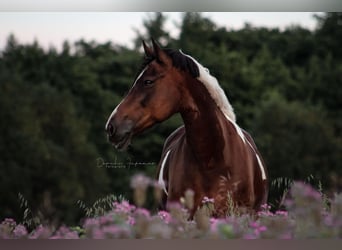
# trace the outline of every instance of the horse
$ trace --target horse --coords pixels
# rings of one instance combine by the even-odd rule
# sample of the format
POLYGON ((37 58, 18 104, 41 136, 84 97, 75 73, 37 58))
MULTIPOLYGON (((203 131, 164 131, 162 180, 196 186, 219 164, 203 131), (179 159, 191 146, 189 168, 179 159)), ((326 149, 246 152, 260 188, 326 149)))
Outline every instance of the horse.
POLYGON ((201 205, 205 196, 213 200, 216 217, 224 217, 230 206, 227 199, 231 199, 236 207, 246 209, 250 211, 258 211, 263 203, 267 203, 268 189, 268 177, 264 162, 251 136, 244 130, 237 125, 234 111, 223 90, 215 77, 211 75, 208 69, 203 66, 193 58, 179 50, 161 48, 153 38, 151 48, 142 40, 145 55, 143 64, 131 88, 125 98, 118 104, 109 117, 105 127, 110 142, 119 150, 126 150, 131 141, 132 137, 142 132, 156 124, 164 121, 176 113, 180 113, 184 124, 173 132, 165 141, 156 177, 163 190, 164 195, 162 204, 164 208, 171 202, 179 202, 180 198, 184 196, 185 191, 191 189, 194 193, 194 206, 191 212, 192 216, 201 205))

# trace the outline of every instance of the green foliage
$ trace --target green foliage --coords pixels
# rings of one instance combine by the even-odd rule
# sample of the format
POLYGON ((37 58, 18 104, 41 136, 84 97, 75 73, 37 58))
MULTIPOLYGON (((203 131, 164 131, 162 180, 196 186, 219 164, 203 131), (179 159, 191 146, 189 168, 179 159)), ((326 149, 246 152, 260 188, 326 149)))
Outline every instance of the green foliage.
MULTIPOLYGON (((194 194, 191 190, 187 190, 184 195, 184 202, 170 204, 170 212, 162 211, 153 213, 144 208, 135 206, 124 200, 114 203, 109 211, 82 220, 79 226, 67 227, 63 225, 59 227, 48 225, 40 225, 28 231, 24 225, 18 224, 12 218, 7 218, 0 223, 0 239, 134 239, 187 239, 191 238, 214 239, 307 239, 311 238, 332 239, 338 239, 342 237, 341 230, 342 220, 342 195, 337 193, 331 201, 331 206, 325 207, 321 193, 308 184, 301 182, 294 182, 289 189, 290 196, 286 201, 286 210, 270 211, 270 206, 266 204, 262 205, 262 210, 254 214, 247 213, 226 215, 222 218, 211 217, 211 213, 215 210, 215 205, 213 200, 207 197, 202 198, 202 206, 197 209, 193 219, 189 218, 189 204, 193 204, 194 194)), ((146 185, 146 181, 151 182, 146 176, 140 176, 133 181, 135 191, 146 185)), ((146 196, 146 189, 139 195, 146 196)), ((103 207, 103 212, 108 208, 103 207)), ((98 208, 105 204, 100 205, 101 201, 98 208)))
POLYGON ((114 207, 115 202, 121 202, 125 200, 123 196, 122 195, 116 196, 112 194, 106 196, 95 201, 91 206, 87 207, 85 203, 83 201, 79 200, 78 199, 77 203, 81 209, 85 212, 85 216, 88 217, 97 217, 102 216, 112 210, 114 207))
MULTIPOLYGON (((132 145, 126 153, 116 152, 107 141, 104 128, 108 116, 128 91, 140 66, 141 60, 140 39, 154 37, 164 45, 182 50, 197 59, 217 78, 235 109, 239 125, 251 133, 266 162, 271 179, 283 178, 293 180, 302 180, 311 175, 319 182, 329 198, 335 190, 341 190, 342 124, 342 92, 341 84, 342 66, 340 45, 342 30, 340 13, 329 13, 318 16, 316 29, 312 31, 297 26, 289 27, 282 31, 278 29, 257 28, 247 24, 241 30, 228 30, 198 13, 185 13, 179 27, 179 37, 173 39, 164 27, 168 15, 157 13, 149 16, 144 22, 144 30, 137 33, 135 50, 109 43, 98 44, 94 41, 80 40, 74 44, 64 43, 62 51, 42 49, 37 42, 26 45, 19 44, 13 35, 9 36, 6 48, 0 52, 0 193, 2 203, 0 213, 0 218, 12 217, 20 220, 26 207, 19 207, 17 193, 21 194, 30 206, 26 213, 26 221, 37 216, 43 221, 74 223, 84 214, 74 204, 80 199, 86 204, 94 204, 99 197, 107 197, 111 194, 121 194, 131 201, 133 194, 129 189, 129 177, 138 172, 144 172, 153 178, 155 170, 165 140, 170 133, 182 123, 181 118, 177 115, 134 138, 132 145), (106 162, 121 162, 124 168, 104 168, 97 165, 99 157, 106 162), (153 164, 130 166, 129 162, 148 162, 153 164)), ((279 199, 283 193, 271 193, 271 200, 279 199)), ((100 213, 94 208, 89 214, 100 213)), ((147 197, 147 203, 154 203, 147 197)))

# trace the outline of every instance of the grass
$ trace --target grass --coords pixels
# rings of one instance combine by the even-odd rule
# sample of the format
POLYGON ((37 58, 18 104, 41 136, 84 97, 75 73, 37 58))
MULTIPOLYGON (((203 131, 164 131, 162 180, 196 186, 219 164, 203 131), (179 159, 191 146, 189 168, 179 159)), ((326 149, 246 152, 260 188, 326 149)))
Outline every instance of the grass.
POLYGON ((80 225, 72 227, 63 226, 56 228, 41 225, 38 220, 32 214, 24 197, 19 197, 23 208, 25 208, 23 223, 18 223, 11 219, 5 219, 0 224, 0 238, 29 239, 45 238, 54 239, 122 238, 135 239, 147 238, 152 239, 196 238, 207 239, 292 239, 315 238, 342 238, 342 194, 336 194, 330 200, 322 191, 321 185, 316 189, 306 182, 291 182, 287 180, 281 181, 290 185, 285 190, 287 194, 282 203, 286 209, 271 212, 269 204, 264 204, 261 211, 256 215, 245 214, 237 209, 227 193, 227 204, 229 208, 226 217, 218 219, 210 216, 216 210, 211 199, 207 197, 203 200, 202 207, 197 210, 193 220, 189 220, 188 210, 193 207, 193 192, 188 189, 180 203, 170 204, 169 211, 160 211, 153 213, 142 207, 146 197, 146 187, 152 185, 155 190, 155 198, 158 199, 161 188, 146 177, 136 176, 131 179, 135 194, 135 206, 122 197, 108 196, 100 199, 88 207, 81 201, 77 202, 79 206, 85 213, 85 218, 80 225))

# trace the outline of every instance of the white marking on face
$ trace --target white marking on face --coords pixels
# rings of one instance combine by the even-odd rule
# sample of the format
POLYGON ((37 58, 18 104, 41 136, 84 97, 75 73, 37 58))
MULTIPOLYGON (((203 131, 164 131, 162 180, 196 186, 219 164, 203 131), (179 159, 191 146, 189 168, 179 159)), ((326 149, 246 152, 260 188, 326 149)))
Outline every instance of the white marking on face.
MULTIPOLYGON (((107 121, 105 126, 105 130, 108 130, 108 126, 110 122, 116 113, 120 105, 124 100, 124 98, 116 107, 111 114, 107 121)), ((146 66, 138 76, 135 81, 132 87, 132 88, 136 85, 137 81, 141 78, 145 71, 147 70, 148 66, 146 66)))
POLYGON ((137 82, 142 76, 147 69, 148 68, 148 64, 141 72, 136 79, 132 87, 133 88, 136 84, 137 82))
POLYGON ((162 162, 161 167, 158 178, 158 182, 162 187, 166 195, 168 195, 168 191, 167 193, 165 182, 163 178, 164 170, 165 165, 169 154, 171 150, 169 150, 166 154, 162 162))

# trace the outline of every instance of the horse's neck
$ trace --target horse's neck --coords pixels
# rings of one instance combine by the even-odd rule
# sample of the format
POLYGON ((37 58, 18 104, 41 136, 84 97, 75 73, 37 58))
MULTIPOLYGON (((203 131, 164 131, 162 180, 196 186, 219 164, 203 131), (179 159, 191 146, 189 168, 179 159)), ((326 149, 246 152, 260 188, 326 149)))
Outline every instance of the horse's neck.
POLYGON ((223 130, 224 116, 222 112, 218 107, 203 84, 199 82, 195 82, 196 86, 189 88, 192 91, 188 91, 189 95, 187 99, 188 101, 183 104, 183 109, 180 111, 183 119, 186 131, 186 141, 188 145, 193 153, 195 158, 202 167, 213 168, 217 164, 223 160, 223 150, 225 146, 223 130))

